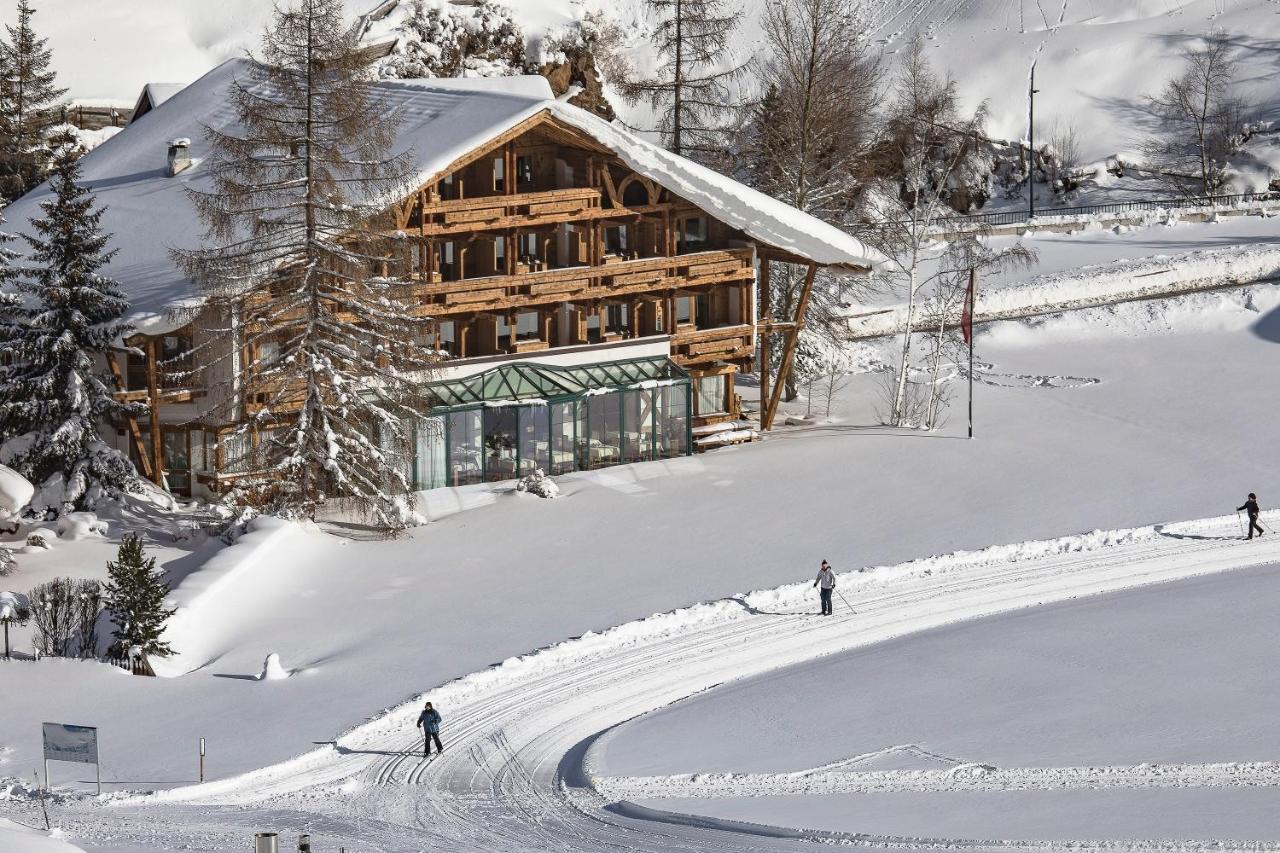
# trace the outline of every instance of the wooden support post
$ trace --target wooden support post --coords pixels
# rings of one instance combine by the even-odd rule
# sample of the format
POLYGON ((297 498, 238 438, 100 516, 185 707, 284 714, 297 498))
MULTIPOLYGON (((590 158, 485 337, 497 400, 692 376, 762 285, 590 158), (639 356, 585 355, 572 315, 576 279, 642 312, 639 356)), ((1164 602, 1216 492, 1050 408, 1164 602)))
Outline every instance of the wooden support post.
POLYGON ((783 356, 762 425, 765 430, 771 429, 773 422, 792 364, 799 334, 803 327, 817 267, 817 264, 810 264, 802 287, 793 327, 788 331, 783 356))
MULTIPOLYGON (((145 477, 149 479, 153 478, 150 454, 142 438, 139 425, 136 418, 130 414, 128 418, 128 424, 131 437, 145 477)), ((112 373, 115 386, 118 391, 128 390, 118 360, 118 353, 110 352, 107 356, 108 364, 112 373)))
POLYGON ((159 410, 160 400, 157 370, 156 337, 147 337, 147 370, 150 428, 150 439, 152 455, 152 481, 164 488, 164 459, 159 410))
POLYGON ((770 326, 772 322, 771 306, 770 263, 766 258, 760 258, 759 292, 760 340, 759 389, 760 398, 759 407, 760 422, 762 429, 766 429, 765 416, 770 394, 771 362, 771 342, 772 334, 770 326))

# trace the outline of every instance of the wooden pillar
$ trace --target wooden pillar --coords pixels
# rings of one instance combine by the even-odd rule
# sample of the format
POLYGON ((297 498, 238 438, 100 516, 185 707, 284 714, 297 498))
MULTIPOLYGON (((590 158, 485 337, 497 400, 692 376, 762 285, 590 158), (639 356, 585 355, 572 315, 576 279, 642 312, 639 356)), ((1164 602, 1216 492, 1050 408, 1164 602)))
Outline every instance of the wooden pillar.
POLYGON ((793 361, 799 334, 803 327, 817 267, 817 264, 809 264, 798 303, 794 320, 788 329, 783 356, 762 425, 762 429, 770 429, 793 361))
POLYGON ((765 428, 765 414, 770 394, 771 358, 771 301, 770 262, 762 257, 760 261, 759 287, 760 343, 759 388, 760 395, 759 412, 761 427, 765 428))
POLYGON ((164 476, 164 459, 160 420, 160 398, 158 384, 156 346, 156 337, 147 337, 147 372, 150 425, 150 435, 153 482, 162 487, 165 483, 164 476))

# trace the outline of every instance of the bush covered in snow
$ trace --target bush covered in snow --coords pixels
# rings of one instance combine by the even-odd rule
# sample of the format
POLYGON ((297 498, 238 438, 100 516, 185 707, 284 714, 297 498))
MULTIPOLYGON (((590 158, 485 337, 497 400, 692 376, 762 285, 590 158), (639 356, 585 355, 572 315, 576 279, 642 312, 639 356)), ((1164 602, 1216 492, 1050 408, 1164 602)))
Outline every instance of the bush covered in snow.
POLYGON ((552 478, 540 468, 522 478, 517 484, 517 491, 529 493, 544 498, 557 498, 560 493, 559 487, 552 478))

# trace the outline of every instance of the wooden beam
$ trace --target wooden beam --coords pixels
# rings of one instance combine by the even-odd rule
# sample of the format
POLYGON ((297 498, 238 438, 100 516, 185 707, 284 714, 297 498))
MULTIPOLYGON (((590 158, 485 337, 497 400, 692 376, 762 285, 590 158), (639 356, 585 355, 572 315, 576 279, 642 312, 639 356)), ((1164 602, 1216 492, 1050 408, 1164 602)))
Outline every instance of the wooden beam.
POLYGON ((160 405, 156 353, 156 337, 147 337, 147 374, 149 398, 150 438, 152 457, 152 481, 164 488, 164 461, 159 409, 160 405))
POLYGON ((793 327, 788 330, 783 357, 772 393, 761 425, 764 430, 771 429, 786 381, 792 366, 799 334, 803 327, 817 268, 817 264, 809 264, 797 308, 793 327))
POLYGON ((762 428, 765 428, 765 414, 770 392, 772 307, 771 302, 770 263, 767 258, 760 257, 759 293, 759 311, 762 327, 760 333, 760 365, 759 369, 760 421, 762 428))
MULTIPOLYGON (((129 430, 139 459, 143 470, 143 475, 149 479, 153 477, 150 456, 141 435, 140 428, 135 417, 130 415, 128 419, 129 430)), ((118 353, 110 352, 106 356, 118 392, 126 392, 126 384, 118 362, 118 353)))

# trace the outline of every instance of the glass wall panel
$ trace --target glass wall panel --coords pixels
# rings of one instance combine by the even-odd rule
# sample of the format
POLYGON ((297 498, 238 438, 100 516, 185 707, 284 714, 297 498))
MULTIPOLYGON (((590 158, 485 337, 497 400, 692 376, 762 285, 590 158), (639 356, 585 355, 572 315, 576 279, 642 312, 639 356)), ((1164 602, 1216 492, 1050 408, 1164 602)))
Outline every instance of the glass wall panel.
POLYGON ((622 459, 626 462, 644 461, 651 458, 652 392, 647 390, 636 390, 620 392, 623 420, 622 447, 622 459))
POLYGON ((659 389, 655 393, 659 395, 657 418, 657 454, 659 458, 672 458, 687 454, 688 405, 687 401, 689 390, 688 385, 680 384, 659 389))
POLYGON ((501 406, 492 408, 486 408, 483 413, 484 437, 484 478, 490 482, 513 478, 516 474, 517 440, 517 406, 501 406))
POLYGON ((166 481, 173 492, 189 493, 191 483, 190 474, 191 469, 188 446, 188 435, 187 431, 165 431, 161 430, 166 481))
POLYGON ((598 468, 618 464, 621 454, 621 414, 620 407, 621 393, 607 393, 592 396, 587 399, 589 434, 588 461, 590 468, 598 468))
POLYGON ((466 410, 448 414, 449 440, 449 462, 450 484, 455 486, 481 482, 483 478, 483 449, 480 410, 466 410))
POLYGON ((518 411, 520 438, 520 472, 522 476, 538 469, 550 473, 550 446, 549 407, 542 405, 520 407, 518 411))
POLYGON ((418 423, 415 435, 415 455, 414 488, 420 490, 442 487, 449 484, 448 476, 445 429, 445 418, 440 416, 423 418, 418 423))
POLYGON ((578 404, 574 402, 550 404, 550 465, 548 472, 552 474, 568 473, 576 469, 575 458, 576 449, 575 440, 575 432, 578 404))

